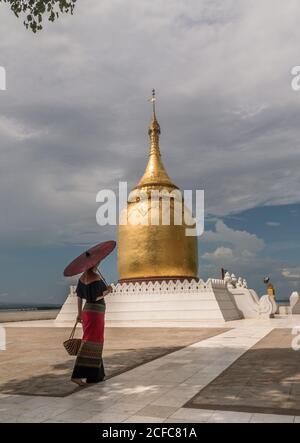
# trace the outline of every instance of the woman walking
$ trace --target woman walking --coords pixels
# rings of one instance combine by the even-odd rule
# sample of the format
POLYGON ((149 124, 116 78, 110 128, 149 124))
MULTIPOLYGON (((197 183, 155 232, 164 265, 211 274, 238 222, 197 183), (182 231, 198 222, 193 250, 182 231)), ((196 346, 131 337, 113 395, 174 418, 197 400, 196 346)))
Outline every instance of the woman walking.
POLYGON ((102 354, 104 342, 105 304, 104 297, 113 289, 107 285, 98 270, 100 262, 115 246, 115 242, 107 242, 96 246, 80 256, 71 263, 64 271, 65 276, 75 275, 80 272, 84 271, 80 278, 76 289, 78 310, 77 321, 82 323, 83 331, 83 336, 81 345, 78 352, 71 380, 80 386, 90 383, 96 383, 102 381, 105 376, 102 354), (83 300, 86 301, 83 307, 83 300))
POLYGON ((79 280, 76 291, 78 299, 78 312, 77 321, 82 323, 83 331, 83 335, 82 344, 79 350, 72 375, 72 381, 81 386, 85 384, 82 379, 86 379, 86 383, 96 383, 102 381, 105 375, 102 357, 104 338, 105 304, 104 297, 111 291, 111 287, 106 285, 97 272, 97 266, 83 273, 79 280), (82 310, 83 300, 87 300, 84 306, 82 310))

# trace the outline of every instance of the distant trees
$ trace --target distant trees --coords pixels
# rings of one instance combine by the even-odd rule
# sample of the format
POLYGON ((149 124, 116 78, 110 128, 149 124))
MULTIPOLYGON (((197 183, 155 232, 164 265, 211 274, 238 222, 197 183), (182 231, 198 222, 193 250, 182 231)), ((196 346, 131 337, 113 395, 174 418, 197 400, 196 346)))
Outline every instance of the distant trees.
POLYGON ((35 33, 43 28, 43 20, 47 19, 52 22, 56 20, 61 13, 68 13, 73 14, 75 6, 76 0, 0 0, 0 2, 9 4, 11 9, 16 16, 17 17, 24 17, 24 26, 35 33))

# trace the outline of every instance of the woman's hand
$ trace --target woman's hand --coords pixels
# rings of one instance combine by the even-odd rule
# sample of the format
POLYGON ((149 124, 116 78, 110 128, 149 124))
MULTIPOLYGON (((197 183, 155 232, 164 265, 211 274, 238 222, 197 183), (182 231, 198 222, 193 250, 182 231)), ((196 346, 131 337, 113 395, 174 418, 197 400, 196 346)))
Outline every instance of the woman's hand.
POLYGON ((82 314, 80 313, 78 313, 76 321, 79 323, 82 323, 82 314))
POLYGON ((112 292, 112 290, 113 290, 111 285, 110 285, 106 287, 108 288, 102 293, 105 295, 106 295, 112 292))

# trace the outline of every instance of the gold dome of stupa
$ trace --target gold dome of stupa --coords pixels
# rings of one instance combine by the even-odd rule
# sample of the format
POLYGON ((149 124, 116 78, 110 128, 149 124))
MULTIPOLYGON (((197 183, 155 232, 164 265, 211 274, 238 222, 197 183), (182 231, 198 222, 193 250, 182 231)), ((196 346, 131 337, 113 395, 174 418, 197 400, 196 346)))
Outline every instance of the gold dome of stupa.
POLYGON ((119 281, 125 281, 197 278, 198 262, 197 236, 186 236, 186 228, 194 224, 191 213, 182 204, 182 195, 178 188, 169 177, 162 163, 159 145, 160 127, 155 114, 155 90, 152 91, 153 114, 148 133, 150 141, 149 157, 147 166, 144 174, 129 196, 127 208, 124 208, 120 216, 120 223, 118 229, 118 263, 119 281), (178 215, 183 221, 179 224, 175 221, 178 215), (165 217, 169 216, 170 223, 164 224, 165 217), (157 200, 153 199, 153 195, 158 195, 157 200), (165 200, 168 206, 163 205, 165 200), (185 210, 185 217, 182 216, 185 210))

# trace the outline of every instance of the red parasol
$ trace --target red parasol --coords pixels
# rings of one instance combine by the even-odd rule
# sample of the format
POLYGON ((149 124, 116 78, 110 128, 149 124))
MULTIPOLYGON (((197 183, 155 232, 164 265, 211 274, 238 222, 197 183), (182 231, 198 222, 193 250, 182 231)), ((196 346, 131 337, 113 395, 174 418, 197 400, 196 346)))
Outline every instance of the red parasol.
POLYGON ((98 244, 95 246, 89 249, 83 253, 74 260, 65 268, 64 272, 64 276, 68 277, 76 275, 82 273, 98 264, 112 252, 116 245, 116 241, 107 241, 98 244))

